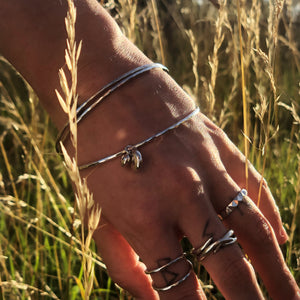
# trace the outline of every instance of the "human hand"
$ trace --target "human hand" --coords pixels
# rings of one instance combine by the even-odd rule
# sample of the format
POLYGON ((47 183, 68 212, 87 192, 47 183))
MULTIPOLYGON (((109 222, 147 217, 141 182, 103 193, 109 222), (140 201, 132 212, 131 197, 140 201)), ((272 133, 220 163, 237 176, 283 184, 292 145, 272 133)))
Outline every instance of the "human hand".
MULTIPOLYGON (((185 235, 195 248, 199 248, 212 236, 214 241, 223 237, 229 229, 233 229, 240 245, 250 259, 251 265, 237 244, 231 244, 208 256, 201 262, 210 274, 225 298, 232 299, 263 299, 252 265, 259 274, 273 299, 296 299, 300 298, 298 287, 286 266, 278 244, 286 242, 287 236, 282 225, 277 207, 269 189, 264 180, 260 209, 256 205, 261 175, 249 164, 248 195, 222 223, 218 216, 246 184, 244 172, 245 168, 245 158, 223 132, 201 113, 171 132, 139 149, 143 153, 144 161, 140 169, 136 171, 126 167, 121 167, 119 158, 83 172, 83 176, 87 178, 90 189, 102 208, 102 219, 94 238, 106 264, 112 279, 139 299, 156 299, 157 295, 152 288, 149 276, 145 274, 145 264, 148 270, 154 269, 178 257, 183 253, 179 240, 185 235)), ((171 125, 191 111, 193 106, 192 102, 168 76, 160 71, 155 71, 118 91, 112 98, 89 116, 79 128, 80 146, 80 161, 84 162, 95 160, 118 151, 128 144, 134 144, 171 125), (147 86, 142 86, 143 81, 147 81, 147 86)), ((187 279, 176 287, 159 293, 160 299, 204 299, 205 296, 193 272, 187 279)), ((162 271, 152 274, 153 284, 157 287, 164 287, 183 278, 189 271, 189 265, 183 258, 162 271)))
MULTIPOLYGON (((234 230, 239 242, 262 278, 272 298, 277 299, 299 299, 299 290, 284 262, 278 244, 286 241, 279 214, 269 189, 264 185, 262 193, 260 209, 255 206, 260 176, 250 165, 248 196, 222 223, 216 215, 227 206, 246 183, 244 176, 244 157, 228 139, 225 134, 203 115, 199 115, 170 133, 142 148, 144 162, 140 170, 134 172, 130 169, 121 167, 117 159, 81 173, 83 177, 87 177, 89 186, 102 209, 101 223, 94 237, 112 278, 139 299, 158 299, 158 294, 152 289, 150 276, 144 274, 145 264, 149 270, 158 267, 160 260, 171 260, 181 255, 182 251, 179 240, 185 234, 196 249, 204 244, 212 234, 215 241, 220 239, 229 228, 234 230), (142 259, 143 263, 138 262, 137 255, 142 259)), ((79 163, 85 163, 113 153, 136 141, 140 141, 162 130, 187 114, 193 109, 193 103, 167 75, 156 72, 155 76, 149 74, 120 90, 92 113, 86 121, 78 127, 79 139, 79 163)), ((58 70, 64 63, 65 36, 64 19, 67 10, 65 1, 14 0, 1 2, 0 34, 1 51, 31 84, 58 127, 62 126, 66 118, 58 103, 54 90, 59 88, 58 70)), ((113 20, 94 0, 76 1, 78 12, 76 37, 84 42, 78 69, 78 92, 80 100, 86 99, 101 86, 116 76, 138 65, 150 62, 123 37, 113 20)), ((262 298, 251 266, 236 243, 232 244, 207 257, 202 262, 225 297, 232 299, 251 299, 262 298)), ((159 293, 161 299, 197 299, 205 297, 196 276, 193 272, 184 282, 168 291, 159 293)), ((177 280, 183 277, 190 268, 183 259, 167 269, 177 280)), ((154 286, 167 286, 172 278, 169 272, 153 274, 154 286)))

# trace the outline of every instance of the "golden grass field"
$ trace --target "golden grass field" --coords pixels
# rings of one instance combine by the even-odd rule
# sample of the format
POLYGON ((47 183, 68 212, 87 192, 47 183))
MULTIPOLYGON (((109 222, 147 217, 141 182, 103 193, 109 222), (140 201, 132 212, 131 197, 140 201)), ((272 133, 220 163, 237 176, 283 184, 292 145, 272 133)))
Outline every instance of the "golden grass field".
MULTIPOLYGON (((300 217, 299 212, 300 188, 300 14, 295 2, 278 0, 268 2, 260 0, 244 1, 232 1, 220 0, 218 9, 213 3, 188 0, 111 0, 101 2, 114 17, 128 37, 153 60, 164 64, 170 69, 170 73, 200 106, 202 111, 228 134, 266 179, 280 209, 284 225, 290 237, 282 249, 286 261, 297 281, 300 282, 300 217)), ((112 283, 91 239, 94 224, 99 218, 99 211, 94 211, 94 217, 86 230, 81 225, 83 201, 92 202, 92 198, 79 178, 76 165, 65 155, 67 168, 63 164, 62 159, 55 152, 55 142, 56 130, 43 109, 32 89, 4 58, 0 57, 0 292, 1 299, 132 299, 129 295, 112 283), (75 199, 70 178, 74 181, 79 194, 75 199)), ((223 299, 205 270, 200 265, 197 271, 208 299, 223 299)), ((65 100, 76 96, 76 87, 70 91, 60 96, 65 100)), ((79 51, 69 30, 70 51, 79 51)), ((75 24, 74 13, 70 8, 68 23, 69 29, 75 24)), ((76 77, 76 61, 73 61, 69 71, 76 77)), ((73 123, 72 133, 76 142, 76 127, 73 123)), ((65 106, 71 115, 72 102, 65 106)))

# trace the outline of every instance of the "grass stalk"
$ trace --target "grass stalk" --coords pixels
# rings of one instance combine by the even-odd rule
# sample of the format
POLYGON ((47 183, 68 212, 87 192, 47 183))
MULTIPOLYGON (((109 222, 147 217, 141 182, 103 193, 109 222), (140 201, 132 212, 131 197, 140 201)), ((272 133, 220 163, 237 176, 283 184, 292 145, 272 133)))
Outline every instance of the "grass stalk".
POLYGON ((244 140, 244 144, 245 166, 245 177, 246 189, 248 189, 248 176, 249 178, 248 169, 249 147, 249 139, 248 141, 249 135, 248 114, 248 106, 246 98, 246 88, 245 84, 244 65, 243 43, 242 31, 241 18, 241 13, 240 0, 237 0, 238 25, 239 40, 240 60, 241 82, 242 95, 243 107, 243 122, 244 140))
POLYGON ((161 33, 159 21, 158 14, 158 12, 156 0, 151 0, 152 9, 154 17, 156 27, 156 31, 158 35, 159 44, 161 57, 161 61, 164 66, 166 64, 165 53, 164 55, 164 50, 161 33))
POLYGON ((16 199, 19 199, 18 193, 16 187, 14 180, 14 178, 12 174, 11 164, 9 162, 5 148, 3 145, 3 140, 1 137, 0 142, 0 147, 1 151, 4 161, 7 171, 10 181, 12 187, 13 193, 16 199))
MULTIPOLYGON (((64 96, 63 98, 57 90, 56 93, 61 107, 68 116, 69 122, 70 135, 75 154, 73 158, 70 157, 62 142, 61 147, 63 154, 66 167, 70 177, 74 184, 76 193, 75 198, 81 221, 81 252, 85 255, 82 255, 83 277, 84 299, 88 300, 92 291, 94 274, 94 262, 91 254, 90 247, 92 236, 98 225, 100 218, 101 211, 94 202, 93 198, 88 189, 86 180, 81 178, 78 167, 77 160, 77 116, 76 112, 78 95, 77 94, 77 67, 82 45, 81 41, 77 46, 75 38, 76 9, 73 0, 68 0, 68 11, 65 20, 67 36, 67 47, 65 54, 66 65, 71 76, 70 88, 66 78, 67 78, 63 69, 60 69, 59 74, 61 86, 64 96), (88 222, 87 235, 85 235, 85 230, 84 226, 86 217, 88 222)), ((69 260, 69 269, 70 265, 71 260, 69 260)))

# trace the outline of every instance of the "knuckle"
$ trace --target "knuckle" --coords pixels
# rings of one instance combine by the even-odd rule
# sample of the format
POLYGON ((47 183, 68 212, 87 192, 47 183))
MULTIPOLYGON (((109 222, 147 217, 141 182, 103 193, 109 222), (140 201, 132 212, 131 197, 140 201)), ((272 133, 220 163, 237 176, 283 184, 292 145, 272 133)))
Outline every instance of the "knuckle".
POLYGON ((262 189, 263 187, 264 191, 267 191, 269 189, 268 184, 265 178, 262 178, 262 189))
POLYGON ((255 221, 254 227, 255 233, 253 236, 253 240, 252 242, 256 245, 262 245, 266 248, 271 247, 273 244, 274 239, 273 235, 273 231, 270 225, 266 219, 262 216, 259 216, 255 221))
POLYGON ((267 195, 269 190, 268 184, 265 178, 263 178, 260 176, 256 179, 257 183, 256 183, 259 188, 261 186, 262 195, 267 195))
POLYGON ((214 135, 219 136, 217 137, 223 138, 227 137, 227 136, 223 130, 219 127, 216 127, 214 130, 214 135))
POLYGON ((213 136, 214 140, 218 142, 218 144, 223 144, 223 145, 228 147, 229 139, 227 135, 221 128, 217 127, 213 130, 213 136))
POLYGON ((199 177, 197 173, 193 168, 179 165, 171 167, 166 175, 168 178, 168 192, 171 192, 173 197, 176 197, 176 199, 188 199, 195 198, 195 194, 198 194, 199 190, 200 181, 199 177))
POLYGON ((198 175, 194 169, 184 167, 186 168, 181 169, 179 173, 180 178, 178 178, 178 183, 176 192, 177 198, 182 202, 180 203, 186 206, 193 206, 197 204, 199 199, 199 197, 203 192, 204 188, 200 179, 198 175))
POLYGON ((172 172, 171 176, 173 183, 177 186, 185 186, 185 184, 189 184, 191 180, 191 175, 187 168, 186 167, 176 166, 172 172))
POLYGON ((220 272, 224 274, 220 274, 222 279, 226 281, 228 280, 228 284, 232 284, 232 282, 241 282, 241 278, 243 278, 243 282, 246 284, 252 281, 253 277, 255 277, 254 271, 250 263, 240 257, 239 258, 235 258, 227 260, 226 259, 226 264, 222 269, 220 272))
POLYGON ((142 208, 141 206, 137 208, 134 209, 134 213, 132 214, 134 217, 130 219, 130 226, 133 230, 135 232, 138 234, 140 233, 145 234, 149 231, 150 227, 152 233, 156 231, 163 225, 162 222, 163 218, 161 218, 161 217, 157 211, 147 205, 142 205, 142 208))

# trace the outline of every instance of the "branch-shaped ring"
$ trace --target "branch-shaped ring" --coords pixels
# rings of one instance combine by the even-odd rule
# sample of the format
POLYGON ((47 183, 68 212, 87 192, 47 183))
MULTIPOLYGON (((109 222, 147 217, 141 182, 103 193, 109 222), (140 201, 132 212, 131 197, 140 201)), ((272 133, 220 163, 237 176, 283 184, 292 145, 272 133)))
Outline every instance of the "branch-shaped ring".
POLYGON ((191 251, 192 254, 196 256, 199 261, 201 261, 205 259, 209 254, 213 253, 213 254, 217 253, 220 249, 224 247, 232 244, 236 242, 237 238, 233 236, 233 230, 229 230, 223 237, 213 242, 213 237, 210 237, 204 244, 204 245, 196 249, 194 247, 191 251))

